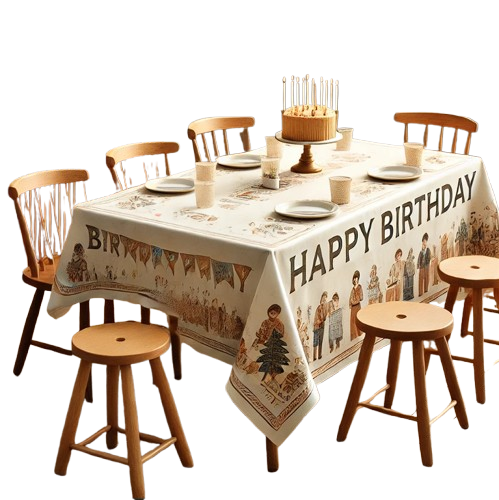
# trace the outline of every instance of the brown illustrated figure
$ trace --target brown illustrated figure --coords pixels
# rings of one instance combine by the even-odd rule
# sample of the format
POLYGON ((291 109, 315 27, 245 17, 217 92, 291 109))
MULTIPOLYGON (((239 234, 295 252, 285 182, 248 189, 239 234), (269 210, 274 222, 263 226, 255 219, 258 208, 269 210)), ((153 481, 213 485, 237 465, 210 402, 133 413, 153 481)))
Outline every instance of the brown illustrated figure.
POLYGON ((329 304, 329 313, 328 311, 329 319, 329 341, 330 353, 332 353, 335 348, 339 349, 341 340, 343 339, 342 309, 339 305, 339 297, 338 293, 334 293, 331 300, 329 304))
POLYGON ((403 276, 404 272, 405 262, 401 260, 402 255, 402 251, 399 247, 395 254, 395 261, 390 268, 389 277, 386 281, 387 286, 386 301, 398 301, 402 300, 403 290, 403 276))
POLYGON ((368 293, 368 304, 378 303, 382 303, 383 295, 380 288, 379 276, 378 278, 377 273, 377 267, 374 263, 371 268, 370 274, 370 278, 367 289, 368 293))
POLYGON ((261 325, 259 330, 256 334, 256 345, 261 344, 261 345, 265 344, 270 337, 273 331, 276 330, 284 337, 284 326, 282 322, 278 317, 281 311, 281 307, 277 304, 272 304, 268 309, 267 313, 268 315, 268 319, 264 320, 261 325))
POLYGON ((419 279, 418 283, 419 287, 419 297, 428 291, 430 274, 429 269, 430 271, 431 251, 427 245, 428 241, 428 234, 424 233, 422 240, 422 248, 419 254, 417 263, 417 267, 419 271, 419 279))
POLYGON ((360 280, 360 273, 357 269, 353 275, 352 282, 353 286, 350 295, 349 303, 350 311, 350 336, 351 340, 361 336, 362 334, 358 328, 355 321, 357 312, 361 309, 361 302, 363 299, 363 292, 362 287, 359 282, 360 280))
POLYGON ((325 321, 328 313, 328 309, 327 300, 328 295, 326 291, 324 291, 321 296, 320 303, 316 310, 314 318, 313 333, 313 360, 320 359, 322 358, 322 347, 324 335, 324 331, 325 321))
POLYGON ((85 282, 90 280, 90 274, 88 270, 88 266, 85 258, 85 254, 83 244, 77 243, 74 247, 71 261, 67 265, 66 270, 68 278, 71 282, 85 282))

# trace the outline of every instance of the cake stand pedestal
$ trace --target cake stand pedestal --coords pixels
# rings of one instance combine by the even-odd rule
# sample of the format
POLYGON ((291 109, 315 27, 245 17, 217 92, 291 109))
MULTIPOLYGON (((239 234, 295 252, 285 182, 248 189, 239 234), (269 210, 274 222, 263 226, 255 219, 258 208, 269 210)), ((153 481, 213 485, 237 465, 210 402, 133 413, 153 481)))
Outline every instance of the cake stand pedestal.
POLYGON ((328 140, 312 142, 310 141, 305 142, 299 141, 294 141, 282 138, 282 130, 275 135, 277 140, 284 143, 303 146, 303 151, 297 164, 293 165, 290 170, 296 173, 308 174, 321 172, 323 169, 315 165, 311 148, 312 145, 319 145, 333 143, 340 141, 342 139, 342 135, 337 132, 335 137, 328 140))

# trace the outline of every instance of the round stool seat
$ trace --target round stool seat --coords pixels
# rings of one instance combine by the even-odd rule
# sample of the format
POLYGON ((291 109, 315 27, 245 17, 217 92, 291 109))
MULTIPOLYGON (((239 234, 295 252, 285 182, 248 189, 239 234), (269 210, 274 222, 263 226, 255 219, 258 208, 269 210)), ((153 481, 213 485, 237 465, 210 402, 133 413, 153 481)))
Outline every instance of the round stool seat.
POLYGON ((357 312, 356 321, 357 325, 362 332, 382 338, 404 341, 433 340, 449 335, 453 328, 453 316, 449 311, 437 306, 425 303, 395 301, 368 305, 357 312))
POLYGON ((476 255, 470 256, 462 256, 449 258, 442 261, 438 267, 438 272, 442 280, 452 285, 470 288, 495 288, 499 287, 499 259, 492 257, 476 255))
POLYGON ((157 358, 167 351, 170 345, 170 334, 166 327, 155 325, 148 325, 136 322, 121 322, 104 324, 83 329, 74 335, 72 341, 72 350, 74 355, 89 362, 108 365, 129 365, 157 358))

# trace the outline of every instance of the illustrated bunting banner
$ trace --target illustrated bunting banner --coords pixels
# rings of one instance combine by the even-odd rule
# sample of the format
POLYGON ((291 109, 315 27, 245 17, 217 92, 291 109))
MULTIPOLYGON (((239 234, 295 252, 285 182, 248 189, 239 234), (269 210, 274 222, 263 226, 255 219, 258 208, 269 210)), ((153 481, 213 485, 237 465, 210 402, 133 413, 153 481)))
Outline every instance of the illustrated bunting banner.
POLYGON ((206 277, 208 281, 209 280, 211 279, 211 265, 210 267, 211 260, 209 257, 203 256, 196 256, 196 260, 198 268, 200 273, 200 277, 206 277))
POLYGON ((194 255, 186 254, 181 253, 180 255, 183 262, 184 270, 185 275, 187 275, 187 272, 195 272, 195 257, 194 255))
POLYGON ((250 273, 252 269, 251 267, 243 265, 238 264, 234 264, 234 269, 240 280, 240 291, 244 293, 244 285, 245 281, 250 273))
POLYGON ((214 260, 212 260, 212 264, 214 277, 215 281, 215 286, 219 284, 220 282, 225 281, 229 283, 232 288, 234 288, 234 279, 233 266, 231 263, 227 263, 214 260))

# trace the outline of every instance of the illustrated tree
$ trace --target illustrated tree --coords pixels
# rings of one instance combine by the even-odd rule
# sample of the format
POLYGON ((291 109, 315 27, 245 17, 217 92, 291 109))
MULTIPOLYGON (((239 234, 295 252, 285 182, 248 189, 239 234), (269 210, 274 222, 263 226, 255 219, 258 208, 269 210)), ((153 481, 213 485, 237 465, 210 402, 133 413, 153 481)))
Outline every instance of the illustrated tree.
POLYGON ((264 373, 262 381, 269 375, 272 379, 276 375, 284 372, 283 366, 289 364, 289 359, 284 355, 290 352, 285 349, 286 344, 282 339, 282 335, 278 330, 274 329, 270 337, 264 345, 265 347, 260 351, 261 355, 256 361, 261 364, 259 371, 264 373))

